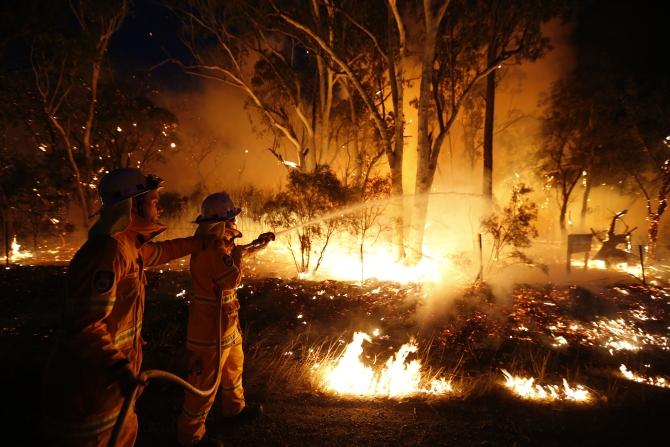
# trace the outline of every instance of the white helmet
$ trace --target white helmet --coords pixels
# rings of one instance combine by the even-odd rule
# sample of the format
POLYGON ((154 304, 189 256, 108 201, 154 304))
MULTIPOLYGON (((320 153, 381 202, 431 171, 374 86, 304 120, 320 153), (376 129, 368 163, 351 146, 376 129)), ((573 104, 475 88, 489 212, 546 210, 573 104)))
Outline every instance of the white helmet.
POLYGON ((143 194, 161 187, 163 183, 162 179, 153 175, 145 175, 140 169, 134 168, 121 168, 112 171, 103 176, 99 183, 98 192, 102 201, 102 205, 101 210, 107 208, 123 201, 143 194))
POLYGON ((195 223, 212 222, 218 222, 231 220, 241 212, 241 208, 235 207, 232 200, 228 194, 224 192, 212 194, 205 198, 201 206, 201 214, 196 218, 195 223))

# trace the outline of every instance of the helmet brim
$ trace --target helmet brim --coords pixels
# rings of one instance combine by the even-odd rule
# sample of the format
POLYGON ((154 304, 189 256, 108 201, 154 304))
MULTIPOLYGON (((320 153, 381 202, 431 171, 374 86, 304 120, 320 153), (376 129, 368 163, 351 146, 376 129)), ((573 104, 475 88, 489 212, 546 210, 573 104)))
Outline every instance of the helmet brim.
POLYGON ((104 204, 93 214, 89 217, 92 217, 100 213, 106 209, 114 206, 126 200, 133 199, 155 190, 159 190, 163 188, 164 180, 156 176, 150 175, 147 178, 148 187, 145 190, 137 192, 127 197, 122 197, 113 199, 112 201, 104 204))
POLYGON ((211 216, 205 217, 207 216, 200 215, 195 219, 193 223, 199 224, 203 223, 224 222, 232 219, 239 215, 242 210, 239 208, 234 208, 227 213, 226 216, 211 216))

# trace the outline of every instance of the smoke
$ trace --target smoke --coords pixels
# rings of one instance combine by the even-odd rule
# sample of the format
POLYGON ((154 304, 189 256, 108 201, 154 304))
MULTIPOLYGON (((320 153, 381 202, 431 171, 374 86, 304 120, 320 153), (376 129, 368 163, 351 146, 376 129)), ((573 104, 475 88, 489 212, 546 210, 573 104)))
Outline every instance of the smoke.
POLYGON ((253 108, 246 107, 245 98, 237 89, 209 82, 203 82, 200 90, 193 92, 161 92, 160 103, 175 113, 179 121, 180 140, 176 151, 162 166, 156 166, 156 170, 168 181, 167 188, 188 195, 201 184, 210 192, 239 188, 244 185, 251 184, 259 188, 274 188, 285 178, 286 170, 267 150, 272 144, 272 137, 261 125, 259 117, 253 108))

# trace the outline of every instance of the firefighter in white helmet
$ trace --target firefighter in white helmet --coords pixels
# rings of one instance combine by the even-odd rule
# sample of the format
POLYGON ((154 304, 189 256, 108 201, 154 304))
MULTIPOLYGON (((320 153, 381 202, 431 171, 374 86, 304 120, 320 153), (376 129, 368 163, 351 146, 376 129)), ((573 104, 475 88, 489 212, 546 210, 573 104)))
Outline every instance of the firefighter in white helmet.
MULTIPOLYGON (((152 238, 166 229, 158 221, 159 212, 157 203, 162 180, 132 167, 113 170, 101 179, 98 189, 102 202, 99 218, 90 230, 86 241, 71 261, 69 271, 69 294, 65 300, 61 331, 48 363, 45 379, 46 434, 50 445, 85 446, 106 446, 124 400, 139 383, 138 375, 142 360, 142 339, 141 335, 146 281, 144 267, 160 264, 189 254, 206 241, 191 237, 151 243, 152 238)), ((137 432, 137 418, 132 407, 118 438, 117 446, 133 446, 137 432)))
MULTIPOLYGON (((236 228, 236 217, 240 212, 226 192, 211 194, 203 202, 200 215, 195 221, 198 225, 195 235, 213 235, 221 240, 218 247, 207 247, 192 254, 190 265, 194 297, 189 305, 189 316, 187 334, 187 348, 190 354, 188 381, 200 390, 210 388, 220 371, 221 376, 219 390, 221 415, 230 422, 243 422, 253 419, 262 413, 262 406, 245 402, 242 378, 244 356, 238 316, 239 305, 235 291, 241 280, 242 260, 245 255, 265 247, 275 236, 271 233, 261 234, 255 241, 246 245, 236 245, 235 240, 243 235, 236 228), (219 330, 219 318, 221 318, 221 338, 217 341, 219 330), (217 353, 217 342, 221 345, 220 360, 217 353)), ((205 423, 208 414, 215 400, 216 392, 208 397, 200 397, 187 392, 181 413, 178 419, 178 441, 183 446, 221 446, 220 440, 206 434, 205 423)))

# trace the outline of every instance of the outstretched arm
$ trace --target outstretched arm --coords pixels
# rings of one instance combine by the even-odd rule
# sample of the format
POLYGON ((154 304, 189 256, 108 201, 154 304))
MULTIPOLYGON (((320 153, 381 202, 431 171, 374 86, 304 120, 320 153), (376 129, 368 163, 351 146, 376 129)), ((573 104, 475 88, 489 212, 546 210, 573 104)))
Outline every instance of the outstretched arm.
POLYGON ((192 236, 190 237, 173 239, 165 241, 153 242, 148 243, 140 248, 145 267, 153 266, 165 263, 191 254, 197 248, 198 244, 204 243, 202 238, 192 236))

